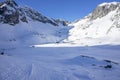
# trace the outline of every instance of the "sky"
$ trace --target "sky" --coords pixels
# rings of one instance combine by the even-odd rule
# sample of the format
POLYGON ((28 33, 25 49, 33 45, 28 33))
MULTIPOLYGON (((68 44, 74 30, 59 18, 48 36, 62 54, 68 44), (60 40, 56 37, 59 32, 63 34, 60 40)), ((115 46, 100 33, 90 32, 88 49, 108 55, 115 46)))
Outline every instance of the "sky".
MULTIPOLYGON (((43 14, 44 15, 51 18, 59 18, 64 19, 70 21, 74 21, 80 19, 84 17, 90 13, 95 9, 97 5, 102 3, 105 2, 111 2, 115 1, 120 2, 120 0, 15 0, 17 3, 23 6, 27 6, 31 7, 36 10, 43 14)), ((4 1, 2 0, 0 0, 0 1, 4 1)))

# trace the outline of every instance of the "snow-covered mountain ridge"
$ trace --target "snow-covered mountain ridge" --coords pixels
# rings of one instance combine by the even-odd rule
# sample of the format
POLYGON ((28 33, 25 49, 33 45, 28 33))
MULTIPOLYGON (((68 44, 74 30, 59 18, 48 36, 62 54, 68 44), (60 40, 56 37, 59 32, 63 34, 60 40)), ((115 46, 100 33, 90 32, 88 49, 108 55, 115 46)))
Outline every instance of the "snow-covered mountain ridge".
POLYGON ((21 7, 13 0, 5 0, 5 1, 0 3, 0 43, 3 48, 3 46, 14 47, 12 46, 18 44, 25 45, 41 44, 50 43, 57 43, 68 37, 68 32, 70 28, 71 27, 66 27, 68 23, 70 22, 59 19, 55 19, 49 18, 45 16, 31 8, 25 7, 21 7))
POLYGON ((120 2, 112 2, 110 3, 105 3, 98 5, 96 9, 91 13, 87 16, 86 16, 82 19, 78 20, 70 25, 74 26, 75 27, 71 29, 69 34, 70 36, 64 41, 66 42, 78 45, 93 45, 110 44, 120 44, 120 36, 119 38, 120 32, 120 2))
POLYGON ((58 22, 56 19, 51 19, 45 16, 33 9, 28 7, 22 7, 17 4, 14 0, 7 0, 5 1, 0 3, 0 23, 6 23, 12 25, 18 24, 20 22, 24 22, 29 23, 31 21, 38 21, 44 23, 49 23, 55 26, 59 26, 58 23, 63 22, 65 26, 67 25, 67 21, 62 21, 62 20, 58 22))

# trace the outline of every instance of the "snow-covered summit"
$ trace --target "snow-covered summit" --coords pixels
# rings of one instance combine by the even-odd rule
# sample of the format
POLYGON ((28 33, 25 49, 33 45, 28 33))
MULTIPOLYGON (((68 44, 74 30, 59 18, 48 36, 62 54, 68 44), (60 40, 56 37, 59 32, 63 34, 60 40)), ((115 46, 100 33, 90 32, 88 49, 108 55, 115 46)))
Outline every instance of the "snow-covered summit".
POLYGON ((116 5, 120 4, 120 2, 105 2, 97 6, 107 6, 110 5, 108 6, 112 5, 116 5))
POLYGON ((105 16, 112 11, 113 11, 117 9, 118 10, 120 10, 120 2, 112 2, 110 3, 103 3, 97 6, 97 7, 92 13, 90 16, 91 18, 91 20, 98 18, 104 17, 105 16))

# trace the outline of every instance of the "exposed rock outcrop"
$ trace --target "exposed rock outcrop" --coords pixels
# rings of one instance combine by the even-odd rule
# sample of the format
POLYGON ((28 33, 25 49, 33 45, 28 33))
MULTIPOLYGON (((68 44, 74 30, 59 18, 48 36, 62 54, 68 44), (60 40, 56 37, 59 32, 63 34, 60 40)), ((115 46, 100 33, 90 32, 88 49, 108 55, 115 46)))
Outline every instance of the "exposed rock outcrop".
POLYGON ((40 21, 38 22, 53 24, 51 25, 58 26, 60 24, 65 25, 63 26, 67 26, 67 20, 66 22, 64 21, 57 20, 55 19, 51 19, 45 16, 31 8, 26 7, 22 7, 18 6, 18 4, 13 0, 7 0, 3 2, 0 2, 0 23, 10 24, 11 25, 15 25, 19 23, 20 21, 24 22, 29 23, 29 21, 33 20, 34 21, 40 21))

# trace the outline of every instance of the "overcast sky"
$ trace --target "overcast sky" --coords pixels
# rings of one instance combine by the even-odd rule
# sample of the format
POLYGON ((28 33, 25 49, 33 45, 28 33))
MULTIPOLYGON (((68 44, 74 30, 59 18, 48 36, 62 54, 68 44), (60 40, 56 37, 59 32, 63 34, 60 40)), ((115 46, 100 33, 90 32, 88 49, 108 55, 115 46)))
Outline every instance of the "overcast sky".
MULTIPOLYGON (((33 7, 31 8, 35 9, 44 15, 49 17, 56 18, 60 18, 65 19, 71 21, 72 21, 82 18, 87 15, 95 9, 97 5, 102 3, 105 2, 111 2, 115 1, 120 2, 120 0, 14 0, 19 4, 24 6, 28 5, 27 6, 33 7)), ((0 1, 4 1, 2 0, 0 0, 0 1)))

